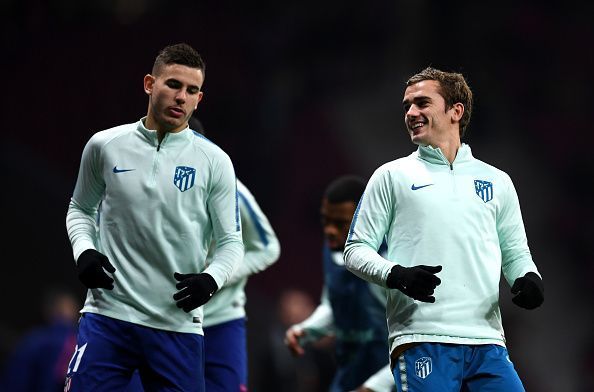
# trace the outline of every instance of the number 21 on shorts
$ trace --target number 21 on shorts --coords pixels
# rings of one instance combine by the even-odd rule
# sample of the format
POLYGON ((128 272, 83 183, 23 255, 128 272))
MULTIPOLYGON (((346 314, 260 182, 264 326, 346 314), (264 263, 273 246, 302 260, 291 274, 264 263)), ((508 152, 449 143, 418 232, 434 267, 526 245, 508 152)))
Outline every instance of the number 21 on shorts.
POLYGON ((68 375, 77 371, 85 351, 88 343, 83 344, 80 348, 76 345, 74 354, 73 355, 70 361, 68 366, 67 373, 68 375), (74 365, 73 367, 73 363, 74 361, 74 365))

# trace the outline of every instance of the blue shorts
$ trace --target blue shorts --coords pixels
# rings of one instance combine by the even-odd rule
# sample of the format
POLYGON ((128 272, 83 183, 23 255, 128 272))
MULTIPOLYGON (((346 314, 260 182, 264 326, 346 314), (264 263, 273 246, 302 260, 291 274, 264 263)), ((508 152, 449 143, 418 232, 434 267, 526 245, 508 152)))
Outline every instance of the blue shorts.
POLYGON ((247 359, 246 336, 245 318, 241 318, 213 326, 204 328, 205 338, 205 368, 206 390, 210 392, 225 392, 230 391, 243 392, 247 392, 247 359))
POLYGON ((143 326, 92 313, 84 313, 80 320, 75 351, 68 366, 65 391, 126 391, 134 371, 138 370, 145 391, 181 391, 204 392, 204 337, 197 334, 166 331, 143 326))
POLYGON ((464 345, 433 343, 422 343, 406 350, 399 356, 394 364, 393 372, 398 392, 413 392, 438 391, 451 392, 455 391, 474 392, 521 392, 525 391, 517 373, 508 355, 508 350, 504 347, 492 344, 484 345, 464 345))

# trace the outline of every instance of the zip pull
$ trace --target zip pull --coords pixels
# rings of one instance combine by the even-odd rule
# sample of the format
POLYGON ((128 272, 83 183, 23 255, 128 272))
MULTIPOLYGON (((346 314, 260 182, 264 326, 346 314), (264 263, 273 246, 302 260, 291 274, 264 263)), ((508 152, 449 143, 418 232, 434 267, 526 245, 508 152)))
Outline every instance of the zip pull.
POLYGON ((157 153, 160 149, 160 147, 163 142, 164 142, 168 135, 166 132, 165 134, 161 140, 159 142, 158 140, 157 153))
POLYGON ((450 165, 450 168, 453 172, 453 163, 448 164, 450 165))

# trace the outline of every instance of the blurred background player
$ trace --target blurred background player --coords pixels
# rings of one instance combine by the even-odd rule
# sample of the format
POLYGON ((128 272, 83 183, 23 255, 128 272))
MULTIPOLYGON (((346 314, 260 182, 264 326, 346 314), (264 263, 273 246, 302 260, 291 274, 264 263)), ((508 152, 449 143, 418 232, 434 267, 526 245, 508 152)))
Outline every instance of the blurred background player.
POLYGON ((7 361, 0 379, 0 391, 23 392, 52 392, 63 391, 64 385, 64 377, 73 349, 76 344, 76 323, 79 316, 80 303, 70 291, 60 288, 53 288, 43 292, 43 318, 44 324, 34 329, 22 338, 7 361))
MULTIPOLYGON (((207 392, 247 391, 247 371, 246 314, 245 309, 246 297, 244 289, 249 276, 264 270, 277 261, 280 255, 280 243, 269 221, 252 194, 242 182, 237 179, 237 183, 244 248, 244 256, 242 261, 237 263, 229 280, 204 307, 205 359, 205 368, 206 388, 207 392)), ((191 117, 189 121, 190 128, 204 135, 203 125, 197 118, 191 117)), ((213 255, 209 254, 207 265, 213 255)))
POLYGON ((336 372, 329 391, 340 392, 355 390, 381 392, 394 390, 394 382, 388 365, 389 359, 385 310, 386 292, 381 287, 367 282, 357 277, 344 267, 343 251, 350 225, 358 203, 364 191, 365 183, 363 179, 353 176, 342 176, 331 182, 325 191, 321 207, 321 218, 325 240, 323 254, 324 285, 320 304, 311 316, 304 321, 290 327, 286 332, 285 343, 294 355, 303 355, 305 343, 330 335, 335 335, 336 372))
MULTIPOLYGON (((331 383, 336 368, 334 354, 334 337, 330 336, 322 338, 308 345, 307 349, 303 355, 295 356, 289 351, 284 343, 285 334, 288 328, 303 321, 312 314, 316 307, 312 296, 307 292, 300 289, 285 288, 276 300, 276 315, 271 319, 265 315, 266 309, 258 310, 263 317, 253 321, 261 323, 261 328, 255 335, 252 330, 251 336, 256 346, 256 360, 258 365, 250 382, 256 392, 327 392, 331 383)), ((252 312, 257 311, 252 307, 252 312)))

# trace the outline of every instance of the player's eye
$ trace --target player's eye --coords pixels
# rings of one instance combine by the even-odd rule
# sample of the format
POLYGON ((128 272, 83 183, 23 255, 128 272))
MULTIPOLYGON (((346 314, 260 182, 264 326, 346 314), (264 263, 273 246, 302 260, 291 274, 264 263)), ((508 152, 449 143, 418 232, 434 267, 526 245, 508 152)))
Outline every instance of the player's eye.
POLYGON ((169 87, 173 89, 179 89, 181 87, 181 83, 177 82, 179 81, 171 80, 167 80, 165 84, 169 87))

